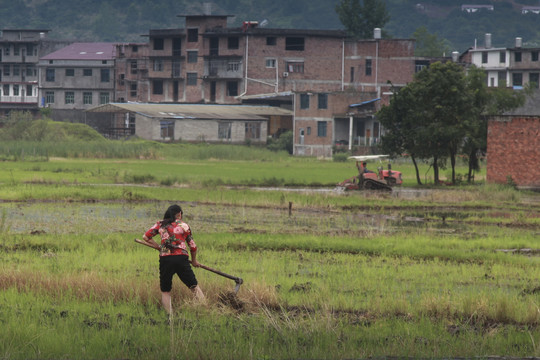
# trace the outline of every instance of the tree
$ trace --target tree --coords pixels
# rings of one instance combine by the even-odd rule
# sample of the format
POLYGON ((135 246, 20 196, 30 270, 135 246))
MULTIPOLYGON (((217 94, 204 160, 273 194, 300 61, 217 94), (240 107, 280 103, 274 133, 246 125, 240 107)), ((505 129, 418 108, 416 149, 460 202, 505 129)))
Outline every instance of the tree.
POLYGON ((450 52, 450 47, 448 41, 444 39, 438 38, 436 34, 430 34, 425 26, 420 27, 413 33, 413 37, 416 41, 415 50, 415 55, 423 57, 440 57, 447 56, 450 52))
MULTIPOLYGON (((523 104, 526 92, 516 92, 506 88, 487 88, 484 71, 473 67, 467 72, 460 66, 452 62, 442 63, 438 62, 416 74, 414 81, 398 91, 394 88, 394 94, 388 106, 381 109, 376 116, 386 131, 382 138, 383 149, 392 154, 410 153, 416 168, 416 159, 430 160, 433 167, 435 184, 439 184, 439 169, 445 167, 449 158, 452 170, 452 183, 456 182, 455 168, 457 156, 464 153, 469 157, 469 182, 473 171, 478 168, 478 152, 486 149, 487 135, 487 119, 489 115, 499 114, 523 104)), ((420 183, 417 169, 417 182, 420 183)))
POLYGON ((341 22, 345 28, 349 35, 357 39, 373 38, 373 30, 376 28, 382 28, 390 19, 384 2, 380 0, 363 0, 361 4, 359 0, 341 0, 339 4, 336 5, 335 10, 338 15, 341 22))

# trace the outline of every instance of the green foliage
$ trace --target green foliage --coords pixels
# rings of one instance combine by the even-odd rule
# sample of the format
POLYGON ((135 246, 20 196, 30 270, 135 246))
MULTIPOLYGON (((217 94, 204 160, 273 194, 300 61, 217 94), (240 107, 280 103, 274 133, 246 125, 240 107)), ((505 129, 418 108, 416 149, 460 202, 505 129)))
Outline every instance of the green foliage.
POLYGON ((423 26, 414 31, 413 37, 416 41, 415 48, 415 56, 428 57, 440 57, 447 56, 452 52, 448 43, 445 39, 438 38, 437 34, 430 34, 426 28, 423 26))
POLYGON ((272 138, 268 140, 267 148, 272 151, 286 151, 290 154, 294 153, 293 152, 293 131, 287 131, 282 133, 277 140, 272 138))
POLYGON ((341 0, 339 4, 336 5, 335 10, 339 17, 341 22, 350 36, 359 39, 366 39, 373 38, 373 32, 374 28, 383 28, 384 26, 390 19, 384 2, 380 0, 352 0, 341 0))
POLYGON ((333 156, 333 161, 336 162, 346 162, 348 158, 348 154, 346 153, 334 153, 333 156))

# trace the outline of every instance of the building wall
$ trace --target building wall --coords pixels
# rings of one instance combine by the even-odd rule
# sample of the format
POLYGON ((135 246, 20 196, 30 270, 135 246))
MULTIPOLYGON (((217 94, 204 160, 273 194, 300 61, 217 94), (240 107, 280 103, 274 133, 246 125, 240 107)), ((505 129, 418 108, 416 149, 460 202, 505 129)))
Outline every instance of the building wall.
POLYGON ((83 61, 79 60, 40 60, 39 67, 39 74, 41 86, 39 96, 43 101, 45 106, 49 106, 55 109, 84 110, 100 104, 107 103, 114 100, 115 93, 114 91, 115 75, 114 60, 103 60, 95 61, 87 60, 83 61), (109 72, 109 81, 102 81, 101 76, 101 69, 107 69, 109 72), (54 81, 47 81, 47 69, 54 69, 54 81), (74 99, 73 103, 66 103, 66 93, 74 93, 74 99), (84 93, 91 93, 91 103, 84 104, 84 93), (52 92, 54 95, 54 102, 47 102, 47 92, 52 92), (84 69, 91 69, 91 76, 86 76, 83 75, 84 69), (66 70, 73 70, 73 75, 68 76, 66 70))
POLYGON ((115 89, 115 95, 114 100, 118 102, 125 102, 129 101, 146 102, 148 101, 149 82, 147 77, 148 73, 148 55, 149 47, 148 43, 130 43, 126 44, 117 44, 116 49, 117 57, 115 63, 116 84, 115 89))
MULTIPOLYGON (((174 121, 174 140, 179 141, 196 142, 231 143, 242 144, 246 142, 245 128, 247 122, 260 125, 260 135, 259 139, 250 139, 249 142, 253 144, 265 144, 268 132, 266 121, 255 121, 251 120, 247 121, 203 120, 184 120, 162 119, 165 121, 174 121), (231 139, 220 139, 218 135, 219 127, 219 123, 231 122, 231 139)), ((141 115, 136 115, 136 135, 144 139, 151 140, 162 141, 160 124, 162 120, 149 118, 141 115)))
POLYGON ((523 187, 532 187, 540 189, 540 119, 538 116, 532 117, 501 117, 492 118, 488 125, 487 164, 487 182, 507 184, 509 176, 516 185, 523 187))

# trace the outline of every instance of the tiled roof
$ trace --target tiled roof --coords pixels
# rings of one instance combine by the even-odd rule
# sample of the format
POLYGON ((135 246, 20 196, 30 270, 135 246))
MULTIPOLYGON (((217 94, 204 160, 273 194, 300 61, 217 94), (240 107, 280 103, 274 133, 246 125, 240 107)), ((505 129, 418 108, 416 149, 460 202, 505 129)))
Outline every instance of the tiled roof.
POLYGON ((59 50, 42 57, 43 60, 110 60, 115 58, 115 49, 116 43, 93 42, 91 43, 74 43, 59 50))

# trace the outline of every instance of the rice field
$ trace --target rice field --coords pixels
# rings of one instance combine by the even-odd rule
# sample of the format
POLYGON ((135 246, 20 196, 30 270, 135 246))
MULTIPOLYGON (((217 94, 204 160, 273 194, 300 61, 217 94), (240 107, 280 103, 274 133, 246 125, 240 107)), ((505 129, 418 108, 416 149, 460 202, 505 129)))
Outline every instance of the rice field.
POLYGON ((0 164, 0 324, 0 359, 174 359, 341 359, 381 357, 443 358, 540 357, 540 196, 501 186, 478 184, 472 187, 433 189, 406 188, 391 194, 334 192, 330 179, 350 177, 349 164, 315 160, 262 162, 247 160, 183 160, 195 169, 191 176, 159 170, 180 164, 170 160, 77 160, 51 159, 41 162, 20 161, 0 164), (207 301, 197 302, 177 278, 173 284, 173 319, 169 319, 161 308, 156 251, 133 242, 162 215, 169 203, 181 203, 199 249, 199 262, 245 280, 236 295, 233 281, 200 268, 194 269, 207 301), (286 180, 273 186, 263 180, 273 177, 286 180), (135 177, 154 176, 137 182, 135 177), (177 179, 163 184, 166 177, 177 179), (285 185, 290 182, 306 189, 285 185))

